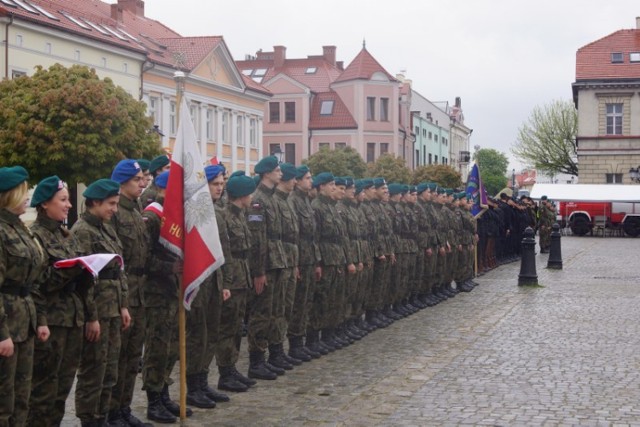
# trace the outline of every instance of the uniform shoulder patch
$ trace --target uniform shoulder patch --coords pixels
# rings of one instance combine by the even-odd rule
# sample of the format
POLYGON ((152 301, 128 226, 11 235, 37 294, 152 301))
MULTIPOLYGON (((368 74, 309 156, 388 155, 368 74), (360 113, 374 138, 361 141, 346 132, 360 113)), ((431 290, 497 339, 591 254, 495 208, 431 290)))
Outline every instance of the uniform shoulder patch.
POLYGON ((262 222, 263 220, 263 215, 248 215, 248 221, 251 222, 262 222))

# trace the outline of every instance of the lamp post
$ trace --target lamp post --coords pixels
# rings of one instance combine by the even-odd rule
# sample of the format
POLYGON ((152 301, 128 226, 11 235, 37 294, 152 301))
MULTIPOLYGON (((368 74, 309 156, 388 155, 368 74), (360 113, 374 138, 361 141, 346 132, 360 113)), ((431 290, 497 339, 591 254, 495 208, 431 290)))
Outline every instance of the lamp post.
POLYGON ((283 162, 284 154, 285 154, 281 149, 280 145, 278 145, 274 147, 271 153, 271 155, 275 156, 277 159, 279 164, 283 162))

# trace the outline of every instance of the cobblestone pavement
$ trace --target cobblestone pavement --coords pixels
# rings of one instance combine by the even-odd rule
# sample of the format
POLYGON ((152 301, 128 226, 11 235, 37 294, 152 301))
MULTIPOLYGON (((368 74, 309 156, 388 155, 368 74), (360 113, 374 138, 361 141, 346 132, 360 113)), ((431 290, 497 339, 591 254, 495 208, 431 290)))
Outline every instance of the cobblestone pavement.
MULTIPOLYGON (((188 426, 447 426, 466 425, 531 426, 640 426, 640 391, 639 260, 640 240, 627 238, 563 237, 564 270, 546 270, 547 254, 536 256, 540 288, 521 288, 517 286, 519 263, 504 265, 476 280, 481 284, 473 291, 419 312, 373 333, 347 348, 302 365, 275 381, 262 381, 248 392, 232 395, 232 402, 220 404, 213 410, 199 410, 184 424, 188 426)), ((137 391, 133 411, 141 417, 146 413, 143 392, 137 391)), ((70 398, 64 425, 78 425, 70 398)), ((246 342, 243 342, 242 360, 238 367, 246 373, 246 342)), ((179 392, 174 384, 171 391, 174 398, 179 392)), ((217 375, 211 375, 211 383, 217 382, 217 375)))

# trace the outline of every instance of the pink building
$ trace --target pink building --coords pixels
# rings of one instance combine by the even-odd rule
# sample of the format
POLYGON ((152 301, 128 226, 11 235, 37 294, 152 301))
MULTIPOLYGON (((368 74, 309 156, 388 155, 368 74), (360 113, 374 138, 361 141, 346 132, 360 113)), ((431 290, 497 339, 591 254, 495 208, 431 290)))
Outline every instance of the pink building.
POLYGON ((278 146, 285 154, 285 160, 297 164, 324 146, 333 149, 349 146, 357 150, 366 162, 374 162, 381 154, 389 153, 403 157, 410 168, 413 164, 413 149, 414 139, 410 125, 410 83, 402 83, 388 73, 364 47, 345 69, 341 61, 336 61, 336 46, 324 46, 322 55, 291 59, 286 59, 286 47, 274 46, 274 52, 258 51, 255 57, 249 56, 243 61, 237 61, 238 67, 243 73, 269 90, 274 95, 265 106, 265 116, 263 146, 266 153, 273 152, 278 146))

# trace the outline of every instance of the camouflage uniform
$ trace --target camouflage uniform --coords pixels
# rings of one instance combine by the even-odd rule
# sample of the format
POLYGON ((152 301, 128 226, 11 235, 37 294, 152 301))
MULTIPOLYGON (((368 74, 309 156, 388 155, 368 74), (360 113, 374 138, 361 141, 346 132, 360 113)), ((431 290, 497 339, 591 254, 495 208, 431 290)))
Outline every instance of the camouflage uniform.
POLYGON ((383 209, 386 214, 388 225, 388 232, 385 236, 387 240, 392 253, 396 259, 395 263, 391 262, 389 268, 389 277, 384 286, 381 297, 381 301, 382 307, 389 308, 392 303, 392 297, 398 289, 398 282, 404 280, 404 278, 400 278, 396 275, 402 270, 403 256, 398 253, 406 253, 397 230, 399 220, 404 222, 404 218, 399 218, 395 217, 398 213, 395 209, 393 202, 389 201, 381 204, 383 209))
POLYGON ((37 326, 47 325, 44 313, 40 311, 36 312, 36 307, 30 294, 36 288, 38 279, 41 275, 46 261, 40 246, 18 216, 5 209, 0 209, 0 341, 11 339, 14 345, 14 354, 9 357, 0 357, 0 426, 26 426, 28 406, 31 389, 31 383, 33 366, 34 336, 37 326))
MULTIPOLYGON (((75 401, 77 416, 84 422, 98 421, 105 418, 108 412, 112 389, 117 381, 118 365, 121 343, 121 331, 122 327, 121 310, 128 307, 128 289, 126 276, 114 259, 101 271, 97 284, 88 291, 85 322, 100 321, 100 337, 95 343, 85 339, 77 379, 75 401)), ((70 230, 78 241, 81 252, 86 254, 109 253, 122 255, 122 245, 113 227, 92 214, 86 211, 70 230)))
POLYGON ((456 207, 454 211, 457 218, 456 224, 457 224, 459 232, 459 242, 462 246, 462 250, 458 254, 457 265, 455 269, 454 278, 458 288, 467 278, 469 259, 473 258, 468 248, 473 244, 472 224, 469 222, 466 211, 460 207, 456 207))
POLYGON ((391 281, 385 299, 385 303, 397 305, 402 300, 408 281, 408 268, 409 248, 407 236, 410 232, 408 229, 408 220, 402 203, 398 201, 391 201, 387 204, 389 211, 389 215, 393 223, 393 233, 396 243, 396 248, 395 252, 396 258, 396 262, 391 268, 391 281))
POLYGON ((153 181, 142 193, 139 199, 142 209, 146 208, 150 204, 156 201, 158 190, 158 188, 153 181))
POLYGON ((142 214, 147 230, 149 253, 147 260, 148 277, 144 284, 146 319, 143 372, 143 390, 155 392, 161 392, 164 386, 171 383, 170 376, 172 370, 179 357, 178 350, 178 332, 179 276, 173 273, 173 269, 178 257, 163 246, 159 241, 162 218, 162 205, 156 202, 149 205, 142 214))
POLYGON ((402 201, 400 206, 405 210, 406 226, 403 237, 407 247, 406 286, 402 299, 407 300, 416 293, 416 285, 415 281, 416 275, 416 266, 419 249, 417 241, 418 223, 413 203, 406 202, 402 201))
POLYGON ((378 283, 374 283, 374 273, 376 264, 381 263, 377 258, 385 253, 380 251, 379 240, 379 222, 377 221, 376 212, 373 207, 373 202, 366 200, 360 204, 360 209, 365 219, 365 238, 369 243, 369 265, 363 276, 363 290, 364 294, 363 301, 363 308, 365 312, 370 312, 376 309, 375 305, 376 291, 379 285, 378 283))
MULTIPOLYGON (((346 264, 352 264, 357 265, 365 262, 361 245, 361 239, 366 222, 360 222, 361 218, 358 212, 357 204, 355 200, 344 199, 338 203, 337 207, 345 226, 348 244, 345 250, 345 254, 347 258, 346 264)), ((357 270, 355 274, 347 274, 345 282, 345 292, 343 314, 343 320, 350 320, 356 317, 356 308, 359 288, 362 272, 357 270)))
POLYGON ((145 336, 146 321, 145 316, 145 304, 143 288, 146 277, 145 267, 148 254, 148 239, 145 224, 141 214, 138 209, 138 202, 121 195, 119 199, 119 209, 111 221, 122 244, 124 264, 128 282, 128 305, 131 321, 129 328, 121 333, 121 345, 120 358, 118 364, 118 381, 112 392, 110 407, 112 411, 130 407, 131 403, 145 336))
POLYGON ((288 201, 298 220, 299 238, 299 259, 298 263, 300 279, 297 280, 292 314, 288 330, 289 337, 301 337, 306 333, 315 282, 314 274, 316 266, 320 263, 320 252, 316 242, 317 236, 316 223, 311 201, 306 193, 296 188, 289 196, 288 201))
POLYGON ((394 252, 395 248, 395 244, 392 240, 392 223, 385 208, 385 203, 375 199, 371 204, 373 215, 372 220, 376 221, 376 230, 374 254, 376 258, 374 265, 371 299, 369 304, 370 310, 380 311, 384 305, 384 299, 385 293, 389 285, 391 270, 391 262, 390 257, 394 252), (382 256, 386 256, 386 260, 382 261, 378 258, 382 256))
POLYGON ((83 337, 84 316, 84 301, 89 287, 93 285, 92 276, 79 267, 64 269, 59 269, 52 267, 56 261, 85 255, 79 252, 78 243, 59 222, 51 219, 44 214, 39 214, 31 227, 31 231, 40 243, 48 257, 48 266, 37 289, 32 294, 37 308, 45 314, 50 333, 49 339, 45 342, 35 341, 34 366, 31 395, 29 402, 28 426, 42 426, 59 425, 65 413, 65 404, 73 383, 80 361, 83 337))
POLYGON ((436 261, 436 273, 433 279, 432 288, 435 292, 440 293, 442 287, 446 280, 446 271, 448 259, 451 259, 453 252, 453 242, 448 239, 450 239, 448 221, 445 212, 444 204, 438 203, 433 203, 434 210, 436 221, 436 228, 440 245, 440 247, 445 249, 444 254, 439 250, 436 261), (451 253, 449 250, 448 245, 451 246, 451 253))
MULTIPOLYGON (((365 312, 367 299, 371 291, 371 285, 373 274, 374 257, 373 248, 373 244, 375 233, 375 222, 371 220, 372 214, 368 200, 357 204, 355 208, 355 213, 358 219, 357 220, 360 225, 359 244, 361 252, 361 259, 364 268, 359 275, 359 280, 352 307, 353 316, 358 319, 361 319, 365 312)), ((358 326, 363 325, 359 322, 358 326)))
POLYGON ((451 246, 451 253, 448 253, 447 256, 443 285, 447 287, 450 286, 454 278, 458 263, 458 259, 461 253, 457 246, 461 245, 460 238, 461 224, 452 207, 445 203, 441 211, 445 220, 445 224, 449 243, 451 246))

